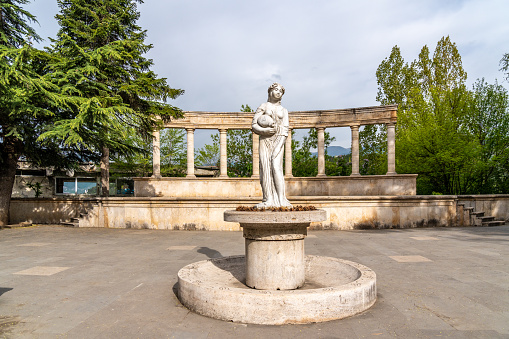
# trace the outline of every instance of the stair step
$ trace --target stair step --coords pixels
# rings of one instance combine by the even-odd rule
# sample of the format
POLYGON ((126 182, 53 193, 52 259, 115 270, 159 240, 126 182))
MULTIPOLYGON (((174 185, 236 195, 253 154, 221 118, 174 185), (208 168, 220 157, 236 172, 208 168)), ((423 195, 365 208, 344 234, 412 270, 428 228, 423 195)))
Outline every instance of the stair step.
POLYGON ((474 207, 464 207, 464 211, 465 210, 473 211, 474 209, 474 207))
POLYGON ((476 217, 480 217, 484 216, 484 213, 486 212, 482 211, 475 211, 471 213, 471 215, 475 215, 476 217))
POLYGON ((480 217, 480 218, 482 222, 494 221, 495 219, 495 217, 493 216, 484 216, 480 217))
POLYGON ((66 227, 79 227, 79 222, 63 222, 59 224, 62 225, 66 227))
POLYGON ((484 222, 483 221, 482 226, 486 227, 501 226, 505 225, 506 223, 506 221, 504 220, 496 220, 492 221, 484 222))

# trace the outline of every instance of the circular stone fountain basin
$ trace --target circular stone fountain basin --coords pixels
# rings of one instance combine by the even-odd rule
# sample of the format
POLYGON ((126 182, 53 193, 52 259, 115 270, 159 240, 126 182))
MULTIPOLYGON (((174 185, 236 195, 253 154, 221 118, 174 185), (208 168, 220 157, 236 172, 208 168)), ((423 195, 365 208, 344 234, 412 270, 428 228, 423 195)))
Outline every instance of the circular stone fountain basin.
POLYGON ((261 290, 253 289, 245 285, 246 269, 245 256, 233 256, 197 262, 183 267, 178 273, 178 296, 182 304, 194 312, 221 320, 245 323, 274 325, 319 322, 344 318, 361 312, 372 306, 376 300, 376 274, 366 266, 350 261, 335 258, 307 255, 305 259, 305 283, 301 288, 294 290, 261 290))

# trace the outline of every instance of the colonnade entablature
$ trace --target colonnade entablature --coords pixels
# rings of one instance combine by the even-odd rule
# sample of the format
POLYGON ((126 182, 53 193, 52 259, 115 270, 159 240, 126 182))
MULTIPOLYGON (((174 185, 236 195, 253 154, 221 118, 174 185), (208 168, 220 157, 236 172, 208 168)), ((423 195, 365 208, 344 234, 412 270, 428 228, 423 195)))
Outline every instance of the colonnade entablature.
MULTIPOLYGON (((359 127, 364 125, 381 124, 387 125, 388 152, 388 170, 387 175, 395 175, 395 125, 397 121, 397 105, 386 105, 358 108, 289 112, 290 133, 285 146, 285 177, 292 177, 291 130, 298 129, 316 128, 318 133, 318 177, 325 176, 325 156, 324 133, 326 128, 339 127, 350 127, 352 142, 351 146, 352 156, 352 176, 359 176, 359 127)), ((181 128, 187 130, 187 177, 194 178, 194 129, 215 129, 220 131, 220 177, 227 177, 227 129, 250 129, 254 112, 217 112, 185 111, 183 118, 175 119, 164 124, 164 128, 181 128)), ((153 150, 153 177, 160 177, 160 150, 159 131, 155 131, 154 135, 153 150)), ((253 177, 259 177, 258 158, 258 135, 253 133, 253 177)))
MULTIPOLYGON (((358 108, 308 111, 293 111, 289 112, 290 127, 293 129, 320 128, 342 127, 378 124, 385 124, 396 123, 397 117, 397 105, 389 105, 387 106, 378 106, 358 108)), ((214 112, 186 111, 183 118, 173 120, 164 124, 164 128, 175 128, 214 129, 250 129, 254 112, 214 112)))

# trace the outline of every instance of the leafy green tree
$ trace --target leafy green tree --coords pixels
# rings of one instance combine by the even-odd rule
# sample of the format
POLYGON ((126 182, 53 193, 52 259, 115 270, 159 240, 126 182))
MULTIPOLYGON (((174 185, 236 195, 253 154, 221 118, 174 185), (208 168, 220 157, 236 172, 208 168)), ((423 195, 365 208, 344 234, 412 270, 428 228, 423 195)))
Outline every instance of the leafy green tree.
MULTIPOLYGON (((304 137, 302 142, 294 140, 292 134, 292 174, 297 177, 312 177, 317 175, 318 171, 318 162, 317 155, 312 153, 310 149, 317 149, 318 145, 318 136, 317 129, 312 128, 308 130, 308 135, 304 137)), ((327 147, 336 139, 329 134, 329 132, 325 131, 324 136, 325 158, 325 165, 326 175, 342 175, 346 170, 347 163, 344 163, 345 157, 332 157, 327 154, 327 147)))
POLYGON ((220 154, 219 137, 217 133, 211 136, 213 141, 211 145, 207 144, 203 147, 195 151, 195 163, 199 166, 219 166, 220 158, 220 154))
POLYGON ((325 159, 325 171, 327 176, 349 176, 352 170, 351 167, 351 154, 342 155, 336 156, 331 156, 326 154, 325 159))
POLYGON ((160 139, 161 148, 161 175, 168 177, 182 177, 186 175, 187 165, 187 148, 186 133, 184 129, 170 128, 172 129, 162 129, 160 139))
POLYGON ((308 131, 308 135, 303 138, 302 143, 294 139, 292 133, 292 172, 293 176, 298 177, 311 177, 316 176, 318 172, 317 165, 317 156, 312 154, 311 149, 317 145, 317 133, 315 129, 311 129, 308 131))
POLYGON ((462 66, 461 57, 456 46, 447 36, 438 42, 432 57, 427 46, 423 47, 418 58, 410 64, 403 62, 398 46, 394 47, 389 58, 383 60, 377 71, 377 79, 379 87, 377 99, 382 104, 398 104, 398 121, 396 133, 397 171, 401 173, 418 173, 418 193, 423 194, 439 193, 456 194, 467 192, 471 182, 465 174, 469 172, 475 145, 463 127, 468 111, 468 105, 470 94, 465 85, 467 75, 462 66))
POLYGON ((359 151, 360 159, 359 170, 361 175, 381 175, 387 173, 387 132, 385 126, 379 125, 366 125, 359 133, 359 144, 360 148, 359 151))
MULTIPOLYGON (((229 177, 250 177, 252 174, 252 151, 253 147, 252 140, 252 130, 228 130, 227 137, 228 172, 229 177)), ((254 112, 249 105, 241 105, 241 112, 254 112)))
POLYGON ((505 53, 503 57, 500 62, 501 68, 500 70, 504 72, 506 80, 509 81, 509 53, 505 53))
POLYGON ((79 103, 68 109, 68 119, 59 120, 52 129, 43 134, 43 140, 60 141, 68 145, 81 144, 92 151, 102 153, 103 183, 103 193, 107 195, 108 176, 109 170, 108 160, 110 148, 116 153, 130 155, 136 150, 132 143, 127 142, 129 134, 140 133, 148 137, 157 124, 157 120, 167 121, 172 117, 181 116, 181 110, 166 103, 166 99, 178 97, 183 91, 169 87, 165 78, 159 78, 150 68, 154 62, 144 56, 153 46, 145 43, 146 33, 136 22, 140 16, 136 6, 142 0, 57 0, 61 11, 56 16, 60 29, 51 48, 54 59, 49 68, 54 75, 56 83, 64 87, 65 91, 81 98, 79 103))
POLYGON ((502 86, 497 83, 493 84, 486 83, 483 79, 479 79, 473 86, 473 93, 470 104, 468 117, 465 126, 469 133, 476 142, 476 154, 472 174, 470 180, 474 184, 470 193, 502 193, 509 192, 509 183, 508 179, 509 167, 509 96, 507 90, 502 86))

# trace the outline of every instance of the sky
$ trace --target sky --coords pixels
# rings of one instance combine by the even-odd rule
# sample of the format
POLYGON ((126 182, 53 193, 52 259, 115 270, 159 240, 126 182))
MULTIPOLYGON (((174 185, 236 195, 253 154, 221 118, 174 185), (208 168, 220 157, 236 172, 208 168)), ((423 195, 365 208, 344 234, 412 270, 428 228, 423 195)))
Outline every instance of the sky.
MULTIPOLYGON (((450 36, 460 52, 470 86, 480 77, 492 84, 496 79, 508 89, 509 84, 504 82, 499 63, 504 53, 509 53, 509 0, 329 0, 280 0, 276 1, 260 0, 147 0, 138 6, 141 15, 138 23, 148 34, 146 42, 153 44, 153 49, 146 55, 154 61, 153 70, 161 77, 166 77, 171 87, 185 89, 185 94, 170 103, 184 110, 234 112, 246 103, 254 109, 267 100, 267 87, 274 82, 281 83, 287 89, 281 105, 292 111, 353 108, 379 105, 376 99, 377 88, 376 69, 383 59, 389 56, 393 46, 398 45, 406 62, 416 59, 423 45, 427 45, 432 53, 442 36, 450 36)), ((55 37, 59 27, 54 17, 59 10, 56 0, 33 0, 24 7, 37 17, 39 24, 33 26, 45 41, 40 45, 49 45, 49 37, 55 37)), ((350 128, 327 129, 337 139, 331 144, 350 148, 350 128)), ((210 142, 210 131, 195 131, 195 148, 210 142)), ((297 131, 296 135, 298 139, 305 135, 305 131, 297 131)))

